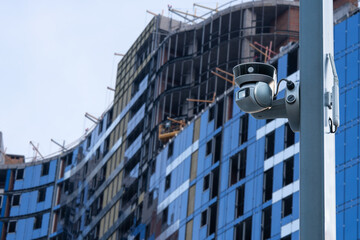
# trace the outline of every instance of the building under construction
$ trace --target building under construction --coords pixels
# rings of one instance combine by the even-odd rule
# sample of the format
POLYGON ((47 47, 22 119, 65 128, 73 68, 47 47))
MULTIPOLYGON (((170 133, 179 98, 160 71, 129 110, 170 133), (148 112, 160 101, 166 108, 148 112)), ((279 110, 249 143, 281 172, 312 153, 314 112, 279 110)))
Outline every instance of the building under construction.
MULTIPOLYGON (((231 6, 226 4, 202 16, 188 15, 170 7, 170 11, 183 16, 184 22, 158 15, 154 17, 118 64, 114 103, 100 118, 91 117, 97 124, 74 145, 62 147, 59 153, 36 162, 24 163, 22 156, 5 154, 1 139, 0 174, 0 239, 223 239, 299 239, 299 135, 292 132, 286 120, 256 120, 240 111, 234 102, 234 85, 232 68, 239 63, 254 61, 272 63, 277 69, 279 78, 287 78, 294 81, 298 80, 299 1, 265 0, 241 3, 231 6)), ((339 23, 344 20, 340 17, 357 10, 351 1, 334 1, 341 2, 337 11, 339 23)))

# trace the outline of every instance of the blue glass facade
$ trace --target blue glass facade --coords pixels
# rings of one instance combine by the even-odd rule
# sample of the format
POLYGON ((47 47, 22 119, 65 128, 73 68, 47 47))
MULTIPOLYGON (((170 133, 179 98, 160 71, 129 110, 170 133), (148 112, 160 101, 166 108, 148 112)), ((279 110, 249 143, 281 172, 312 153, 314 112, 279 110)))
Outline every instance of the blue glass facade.
POLYGON ((337 232, 337 239, 355 239, 360 238, 359 226, 359 204, 358 202, 360 194, 359 173, 359 137, 360 135, 359 128, 359 45, 360 47, 359 28, 360 14, 357 13, 340 23, 336 25, 334 30, 335 50, 334 48, 336 66, 339 74, 340 86, 340 107, 341 125, 336 135, 336 192, 337 232))

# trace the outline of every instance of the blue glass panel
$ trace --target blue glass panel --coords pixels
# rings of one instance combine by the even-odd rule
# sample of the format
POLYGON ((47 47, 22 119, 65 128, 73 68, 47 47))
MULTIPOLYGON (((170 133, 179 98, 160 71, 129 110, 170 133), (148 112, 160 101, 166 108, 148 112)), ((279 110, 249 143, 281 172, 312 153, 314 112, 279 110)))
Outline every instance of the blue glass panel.
POLYGON ((357 102, 358 94, 358 88, 353 88, 347 91, 346 92, 346 122, 347 122, 354 120, 358 115, 358 100, 357 102))
POLYGON ((358 30, 358 21, 359 15, 357 14, 347 19, 347 47, 349 47, 355 44, 359 41, 358 30))
POLYGON ((345 139, 345 132, 343 131, 338 133, 337 132, 335 139, 335 144, 336 162, 336 166, 337 166, 344 163, 345 155, 345 145, 344 147, 345 139))
POLYGON ((344 228, 343 226, 344 224, 344 212, 339 212, 338 214, 337 212, 336 221, 336 234, 337 240, 341 240, 344 239, 344 230, 343 232, 344 228))
POLYGON ((346 84, 348 84, 357 80, 358 80, 358 50, 356 50, 346 55, 346 61, 347 65, 346 72, 347 72, 346 77, 346 84))
POLYGON ((287 54, 283 56, 278 60, 278 79, 286 78, 287 76, 287 68, 288 60, 288 56, 287 54))
POLYGON ((284 148, 284 125, 280 127, 275 130, 275 154, 276 154, 283 150, 284 148))
POLYGON ((273 192, 274 192, 282 188, 283 169, 283 162, 280 163, 274 166, 274 170, 273 175, 274 173, 273 182, 273 192))
POLYGON ((348 161, 357 157, 358 155, 358 141, 357 137, 358 131, 358 126, 356 125, 352 127, 347 129, 346 130, 346 135, 345 133, 346 138, 345 153, 345 157, 346 161, 348 161))
POLYGON ((346 228, 344 239, 356 239, 357 233, 357 207, 355 206, 346 210, 345 211, 345 230, 346 228))
POLYGON ((340 105, 340 109, 339 107, 340 115, 340 124, 344 124, 345 122, 345 93, 341 94, 340 95, 339 99, 340 105))
POLYGON ((334 39, 335 53, 336 53, 345 49, 345 45, 346 33, 345 35, 346 27, 346 21, 343 21, 335 26, 334 33, 334 39))
POLYGON ((340 205, 340 204, 344 203, 344 171, 343 171, 336 173, 336 205, 340 205))
POLYGON ((339 86, 341 89, 344 85, 345 87, 345 82, 346 78, 345 73, 345 57, 341 57, 341 58, 335 60, 335 63, 338 75, 339 81, 339 86))
POLYGON ((271 227, 271 236, 273 236, 279 233, 280 233, 280 229, 281 215, 281 201, 278 201, 272 205, 272 210, 271 227))
POLYGON ((356 165, 345 169, 345 183, 346 181, 345 190, 345 200, 346 202, 356 198, 357 196, 357 172, 358 168, 356 165))

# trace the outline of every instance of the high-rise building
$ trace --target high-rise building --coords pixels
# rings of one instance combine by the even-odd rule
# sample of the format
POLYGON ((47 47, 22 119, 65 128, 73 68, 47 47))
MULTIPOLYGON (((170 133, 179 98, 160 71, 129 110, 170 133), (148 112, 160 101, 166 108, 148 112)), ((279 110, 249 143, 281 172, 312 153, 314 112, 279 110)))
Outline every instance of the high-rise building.
MULTIPOLYGON (((299 239, 299 133, 294 134, 285 119, 257 120, 239 110, 234 102, 232 68, 239 63, 254 61, 268 62, 277 68, 279 78, 298 80, 299 1, 266 0, 246 2, 209 13, 206 20, 194 22, 188 21, 182 22, 159 15, 153 18, 120 62, 118 66, 114 103, 92 129, 77 142, 58 153, 41 161, 22 163, 24 157, 6 154, 1 150, 0 167, 0 239, 229 239, 299 239), (11 164, 5 164, 5 159, 13 159, 11 164)), ((341 108, 342 125, 337 134, 337 233, 339 239, 349 239, 358 234, 357 216, 358 162, 358 123, 359 107, 350 108, 350 101, 358 98, 358 65, 359 53, 358 14, 347 18, 354 13, 353 0, 336 2, 335 50, 335 57, 341 84, 341 103, 349 102, 341 108), (338 142, 349 143, 344 146, 338 142)), ((2 142, 0 133, 0 150, 2 142)))

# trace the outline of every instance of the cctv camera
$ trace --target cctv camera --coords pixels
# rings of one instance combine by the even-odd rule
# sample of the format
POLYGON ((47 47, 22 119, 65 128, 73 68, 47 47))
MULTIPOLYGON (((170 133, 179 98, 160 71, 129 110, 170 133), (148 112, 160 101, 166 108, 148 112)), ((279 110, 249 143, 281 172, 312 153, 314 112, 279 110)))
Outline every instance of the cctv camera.
POLYGON ((299 83, 295 84, 289 80, 283 79, 278 82, 284 81, 288 82, 285 94, 285 98, 274 100, 274 98, 278 91, 276 70, 272 65, 254 62, 252 63, 246 63, 235 66, 233 70, 236 84, 241 88, 235 93, 235 99, 237 104, 242 111, 249 113, 254 117, 258 119, 288 118, 290 126, 293 131, 299 131, 300 127, 299 96, 299 83))
POLYGON ((259 112, 271 108, 275 91, 276 81, 276 69, 272 66, 268 64, 258 63, 246 63, 237 65, 233 68, 236 83, 240 88, 236 95, 236 102, 240 109, 246 112, 250 113, 254 113, 259 112))

